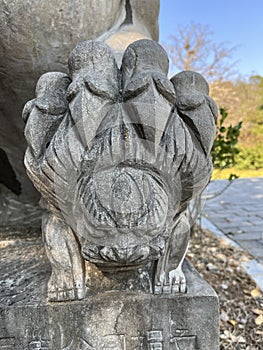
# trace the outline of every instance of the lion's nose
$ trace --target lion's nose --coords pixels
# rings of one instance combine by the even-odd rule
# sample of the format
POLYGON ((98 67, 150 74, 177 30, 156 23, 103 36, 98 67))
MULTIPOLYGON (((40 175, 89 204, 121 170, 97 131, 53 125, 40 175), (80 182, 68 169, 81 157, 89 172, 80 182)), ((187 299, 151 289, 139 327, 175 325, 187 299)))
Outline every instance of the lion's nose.
POLYGON ((117 227, 131 227, 139 225, 139 221, 141 217, 147 215, 147 208, 151 206, 151 202, 153 199, 149 194, 149 184, 146 184, 145 181, 134 178, 129 172, 125 171, 117 175, 113 180, 111 186, 111 191, 109 195, 109 208, 113 215, 115 219, 117 227), (144 185, 144 189, 142 190, 138 187, 140 182, 144 185))
POLYGON ((141 231, 146 231, 153 228, 162 227, 165 221, 168 205, 168 197, 167 192, 161 182, 155 178, 153 174, 144 169, 126 166, 122 166, 99 171, 93 174, 85 188, 91 193, 85 195, 85 206, 88 210, 89 217, 92 222, 95 218, 97 225, 106 227, 107 224, 120 230, 129 228, 141 231), (92 205, 89 204, 92 200, 92 205))

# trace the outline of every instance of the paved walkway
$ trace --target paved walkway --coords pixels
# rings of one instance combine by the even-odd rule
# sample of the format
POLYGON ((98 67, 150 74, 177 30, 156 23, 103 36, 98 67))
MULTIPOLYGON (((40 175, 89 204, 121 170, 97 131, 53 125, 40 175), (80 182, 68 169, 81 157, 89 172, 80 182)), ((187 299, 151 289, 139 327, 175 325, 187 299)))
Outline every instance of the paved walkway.
MULTIPOLYGON (((263 177, 261 178, 239 179, 235 180, 229 188, 221 194, 215 198, 206 200, 203 212, 204 217, 218 230, 222 231, 226 235, 249 253, 255 258, 251 266, 246 267, 250 273, 258 275, 260 282, 260 287, 263 286, 263 177)), ((207 193, 208 197, 214 193, 222 190, 229 181, 223 180, 219 180, 211 183, 208 188, 207 193)))

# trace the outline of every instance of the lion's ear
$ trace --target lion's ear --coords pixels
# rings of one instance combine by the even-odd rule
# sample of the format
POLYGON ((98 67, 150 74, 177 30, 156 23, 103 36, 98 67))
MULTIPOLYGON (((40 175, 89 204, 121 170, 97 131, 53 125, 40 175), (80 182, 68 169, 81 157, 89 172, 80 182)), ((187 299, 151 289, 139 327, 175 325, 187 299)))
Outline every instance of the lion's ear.
POLYGON ((150 78, 146 76, 142 76, 138 77, 138 76, 131 80, 125 88, 123 94, 123 100, 125 101, 136 97, 141 94, 148 89, 148 88, 150 84, 150 78))
POLYGON ((112 100, 112 101, 116 101, 117 99, 118 91, 117 82, 113 81, 113 82, 108 81, 107 78, 105 81, 104 77, 96 74, 97 75, 85 75, 83 79, 86 87, 91 93, 99 97, 112 100))
POLYGON ((43 114, 55 116, 60 116, 65 113, 66 113, 68 106, 65 99, 60 98, 55 96, 48 96, 44 98, 37 98, 35 102, 35 105, 43 114))
POLYGON ((25 105, 22 112, 22 118, 25 123, 26 123, 29 117, 29 116, 35 105, 36 99, 31 99, 33 100, 28 101, 25 105))
POLYGON ((155 74, 153 77, 153 78, 156 88, 161 95, 173 105, 174 105, 175 101, 175 92, 172 83, 165 77, 160 74, 155 74))

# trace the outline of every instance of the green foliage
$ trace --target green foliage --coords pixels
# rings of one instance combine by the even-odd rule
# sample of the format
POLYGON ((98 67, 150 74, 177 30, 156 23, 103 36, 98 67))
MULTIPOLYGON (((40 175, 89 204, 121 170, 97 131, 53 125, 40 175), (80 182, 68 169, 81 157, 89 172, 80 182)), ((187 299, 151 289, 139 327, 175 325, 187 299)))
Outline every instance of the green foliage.
MULTIPOLYGON (((240 130, 242 126, 242 122, 240 122, 234 126, 225 126, 225 124, 228 114, 224 108, 220 108, 220 114, 217 123, 217 134, 212 149, 211 154, 214 166, 215 169, 224 170, 222 169, 235 167, 236 170, 255 170, 263 168, 263 143, 255 140, 253 146, 248 146, 244 145, 237 147, 238 142, 240 134, 240 130)), ((229 175, 229 180, 233 180, 237 176, 234 174, 229 175)), ((261 132, 260 127, 262 125, 259 125, 258 130, 259 134, 261 132)))
MULTIPOLYGON (((223 169, 227 168, 232 167, 236 164, 236 156, 238 155, 239 151, 236 145, 237 145, 241 127, 243 122, 239 122, 236 126, 229 125, 231 126, 225 126, 225 122, 228 115, 227 111, 223 108, 220 108, 220 113, 219 117, 217 121, 217 134, 212 148, 211 155, 213 163, 215 169, 223 169)), ((231 177, 232 180, 235 176, 233 173, 231 177)))
POLYGON ((237 155, 236 160, 236 168, 242 170, 248 170, 259 169, 263 168, 263 146, 262 144, 258 144, 251 147, 241 147, 240 149, 240 153, 237 155))

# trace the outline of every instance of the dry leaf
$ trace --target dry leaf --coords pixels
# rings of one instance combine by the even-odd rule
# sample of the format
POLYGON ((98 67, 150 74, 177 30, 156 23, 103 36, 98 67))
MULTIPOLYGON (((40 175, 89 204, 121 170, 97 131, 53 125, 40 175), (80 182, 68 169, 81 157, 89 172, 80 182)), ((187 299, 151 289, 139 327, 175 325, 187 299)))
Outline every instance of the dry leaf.
POLYGON ((254 298, 260 297, 261 296, 261 292, 259 288, 257 287, 251 291, 251 296, 254 298))
POLYGON ((228 324, 229 323, 233 326, 235 327, 237 323, 235 320, 228 320, 228 324))
POLYGON ((242 261, 244 262, 248 262, 250 259, 248 257, 244 256, 242 256, 242 261))
POLYGON ((228 263, 230 266, 237 267, 239 264, 239 262, 234 259, 230 258, 228 261, 228 263))
POLYGON ((5 248, 11 245, 11 246, 15 244, 17 242, 14 240, 2 240, 4 241, 0 241, 0 248, 5 248))
POLYGON ((246 289, 243 289, 244 294, 251 296, 252 295, 250 291, 246 289))
POLYGON ((257 315, 262 315, 263 314, 263 310, 261 309, 252 309, 252 312, 257 315))
POLYGON ((225 263, 227 261, 227 257, 223 254, 222 253, 218 253, 216 256, 217 259, 225 263))
POLYGON ((263 323, 263 315, 262 314, 258 316, 255 320, 256 325, 262 325, 263 323))

